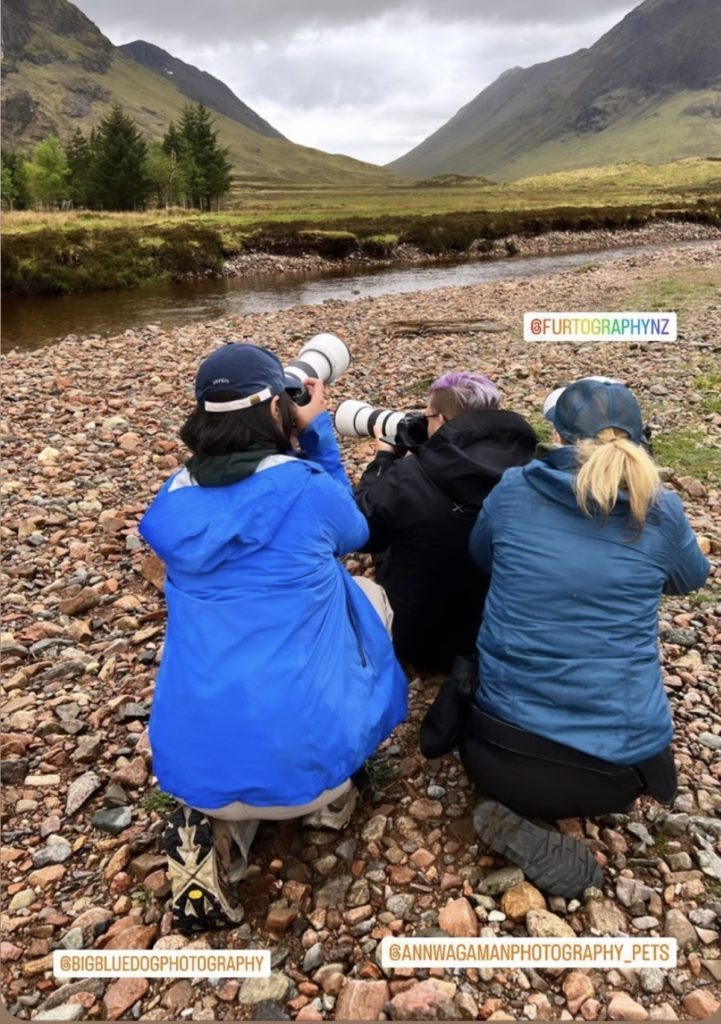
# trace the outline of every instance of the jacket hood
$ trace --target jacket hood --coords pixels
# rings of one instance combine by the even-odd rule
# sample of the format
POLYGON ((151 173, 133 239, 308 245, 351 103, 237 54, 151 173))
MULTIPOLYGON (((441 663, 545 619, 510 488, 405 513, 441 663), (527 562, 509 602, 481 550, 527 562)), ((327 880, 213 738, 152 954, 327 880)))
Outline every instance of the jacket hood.
POLYGON ((268 544, 298 500, 299 493, 310 478, 310 473, 322 471, 306 461, 290 458, 280 467, 274 467, 255 474, 232 485, 221 487, 203 487, 193 484, 183 485, 182 476, 184 470, 169 479, 159 493, 140 523, 139 532, 171 570, 195 573, 211 572, 231 554, 236 558, 252 553, 268 544))
POLYGON ((416 456, 424 472, 439 487, 453 498, 467 504, 481 505, 488 493, 506 470, 515 466, 523 466, 533 458, 538 439, 529 423, 521 416, 513 412, 498 409, 468 412, 446 423, 417 451, 416 456))
MULTIPOLYGON (((577 466, 577 459, 574 447, 569 445, 552 449, 543 459, 534 459, 522 471, 525 478, 534 489, 549 499, 578 511, 578 503, 575 495, 574 482, 577 466)), ((620 492, 618 499, 610 515, 629 515, 630 503, 626 492, 620 492)))

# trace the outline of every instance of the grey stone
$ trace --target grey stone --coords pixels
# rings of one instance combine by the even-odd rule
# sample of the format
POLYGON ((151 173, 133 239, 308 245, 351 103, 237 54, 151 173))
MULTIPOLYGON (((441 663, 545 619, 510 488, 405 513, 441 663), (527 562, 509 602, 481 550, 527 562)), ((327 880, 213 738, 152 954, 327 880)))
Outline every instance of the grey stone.
POLYGON ((78 762, 92 762, 97 758, 101 751, 103 744, 103 740, 101 736, 97 734, 91 734, 80 739, 75 750, 71 756, 72 760, 78 762))
POLYGON ((370 901, 370 888, 366 879, 358 879, 353 882, 348 891, 346 899, 347 905, 352 908, 356 907, 363 906, 370 901))
POLYGON ((695 948, 698 944, 698 938, 694 928, 682 912, 677 909, 670 909, 667 914, 664 925, 664 936, 675 938, 678 942, 680 951, 689 948, 695 948))
POLYGON ((68 792, 65 812, 68 816, 74 814, 101 786, 101 781, 97 775, 93 772, 89 771, 73 781, 70 785, 68 792))
POLYGON ((255 1020, 260 1021, 282 1021, 291 1020, 289 1013, 283 1005, 277 1002, 269 1000, 262 1000, 255 1008, 253 1015, 255 1020))
POLYGON ((693 868, 693 864, 689 854, 684 851, 668 854, 665 859, 673 872, 690 870, 693 868))
POLYGON ((659 824, 662 832, 666 835, 674 837, 683 835, 687 830, 690 820, 690 816, 684 812, 677 814, 671 814, 662 819, 659 824))
POLYGON ((697 859, 700 867, 703 873, 712 878, 721 881, 721 858, 711 850, 706 849, 697 851, 697 859))
POLYGON ((43 1021, 73 1021, 80 1020, 85 1014, 85 1009, 81 1004, 67 1003, 63 1003, 51 1010, 37 1011, 33 1015, 33 1019, 42 1018, 43 1021))
POLYGON ((664 986, 665 975, 663 971, 657 968, 644 968, 639 971, 640 984, 643 991, 649 994, 657 994, 661 992, 664 986))
POLYGON ((362 839, 366 842, 380 842, 386 828, 388 820, 387 816, 383 815, 376 815, 367 822, 361 833, 362 839))
POLYGON ((39 1008, 35 1016, 43 1019, 48 1011, 57 1007, 63 1003, 73 995, 82 991, 90 992, 98 997, 102 996, 107 983, 107 979, 84 979, 68 983, 53 991, 39 1008))
MULTIPOLYGON (((149 717, 150 711, 149 707, 145 704, 131 702, 123 705, 121 707, 116 715, 117 722, 124 722, 139 719, 145 719, 149 717)), ((153 656, 156 654, 153 651, 153 656)))
POLYGON ((721 959, 716 959, 714 960, 702 960, 701 962, 703 966, 717 982, 721 983, 721 959))
POLYGON ((524 875, 520 868, 516 867, 506 867, 493 872, 488 875, 481 881, 480 886, 481 892, 491 895, 498 895, 503 893, 524 880, 524 875))
POLYGON ((323 962, 324 958, 323 948, 320 942, 317 942, 309 948, 306 953, 303 962, 303 973, 308 974, 318 969, 323 962))
POLYGON ((386 902, 386 908, 398 918, 405 920, 409 919, 413 915, 415 904, 415 897, 410 894, 397 894, 389 897, 386 902))
POLYGON ((626 830, 639 839, 642 844, 646 846, 653 846, 654 842, 653 838, 646 827, 640 822, 631 821, 627 823, 626 830))
POLYGON ((327 883, 317 891, 315 903, 316 907, 326 909, 334 907, 344 902, 346 894, 353 880, 350 875, 340 875, 327 883))
POLYGON ((709 908, 697 908, 689 912, 688 916, 690 921, 696 926, 704 928, 713 928, 718 916, 716 912, 709 908))
POLYGON ((22 783, 27 774, 28 762, 28 758, 20 758, 16 759, 3 759, 0 763, 0 774, 3 784, 9 785, 22 783))
POLYGON ((324 877, 330 875, 338 863, 338 858, 332 853, 327 853, 313 862, 313 866, 318 874, 324 877))
POLYGON ((39 831, 42 838, 45 838, 50 835, 58 832, 62 823, 60 817, 56 815, 49 815, 41 822, 39 831))
POLYGON ((72 849, 69 843, 65 840, 57 839, 59 840, 33 853, 32 858, 34 868, 40 868, 55 864, 61 864, 68 860, 72 855, 72 849))
POLYGON ((700 831, 705 832, 721 837, 721 817, 716 818, 701 816, 696 816, 691 819, 690 824, 692 828, 700 831))
POLYGON ((132 820, 132 811, 130 807, 126 806, 120 807, 106 808, 96 812, 92 818, 91 823, 94 828, 117 835, 130 825, 132 820))
POLYGON ((717 735, 709 732, 704 732, 697 737, 699 742, 706 747, 713 750, 721 750, 721 735, 717 735))
POLYGON ((275 950, 271 950, 271 970, 277 969, 283 966, 287 959, 290 953, 290 949, 285 945, 279 945, 275 950))
POLYGON ((129 802, 128 795, 121 785, 117 783, 112 783, 107 788, 103 797, 103 803, 105 807, 116 808, 126 806, 129 802))
POLYGON ((36 901, 36 896, 32 887, 18 892, 12 897, 8 906, 8 912, 13 913, 17 910, 26 908, 36 901))
POLYGON ((244 1006, 253 1006, 259 1003, 269 1000, 281 1003, 285 1000, 291 987, 291 980, 280 972, 272 972, 269 977, 261 978, 247 978, 242 984, 238 994, 238 1002, 244 1006))
POLYGON ((605 899, 591 900, 586 903, 584 910, 588 926, 596 933, 603 935, 627 934, 627 926, 625 916, 618 906, 612 900, 605 899))
POLYGON ((337 856, 342 860, 346 862, 349 862, 353 860, 358 845, 356 840, 352 839, 348 839, 338 844, 335 850, 337 856))
POLYGON ((693 647, 697 643, 698 637, 696 630, 689 628, 671 628, 663 631, 661 638, 663 642, 676 645, 687 648, 693 647))
POLYGON ((76 950, 84 948, 84 937, 82 928, 76 927, 67 932, 62 938, 59 943, 60 948, 72 950, 76 950))
POLYGON ((632 923, 633 927, 640 931, 649 930, 658 927, 659 923, 657 918, 649 915, 635 918, 632 919, 632 923))
POLYGON ((653 894, 653 890, 648 886, 634 878, 622 877, 618 879, 616 886, 616 896, 618 900, 623 906, 628 907, 635 903, 644 902, 648 901, 653 894))

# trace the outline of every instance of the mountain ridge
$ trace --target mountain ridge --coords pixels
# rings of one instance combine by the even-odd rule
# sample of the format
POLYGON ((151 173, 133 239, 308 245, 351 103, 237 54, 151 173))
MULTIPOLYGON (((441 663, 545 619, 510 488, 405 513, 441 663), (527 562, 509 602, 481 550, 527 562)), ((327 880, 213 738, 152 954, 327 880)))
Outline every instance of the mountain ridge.
POLYGON ((226 84, 211 74, 179 59, 160 47, 144 40, 136 40, 130 43, 120 45, 118 49, 138 64, 162 77, 172 76, 172 84, 192 102, 201 102, 207 107, 269 138, 284 139, 283 135, 234 94, 226 84))
POLYGON ((717 0, 644 0, 591 46, 528 68, 509 68, 424 141, 386 166, 416 178, 443 173, 480 174, 502 179, 562 169, 638 159, 657 162, 684 156, 721 152, 721 122, 715 108, 721 112, 721 12, 717 0))
MULTIPOLYGON (((67 143, 78 127, 86 133, 119 103, 148 139, 160 139, 171 121, 177 121, 189 99, 172 82, 135 62, 107 39, 93 22, 68 0, 4 0, 2 7, 3 75, 2 117, 4 146, 26 150, 51 132, 67 143)), ((214 117, 220 143, 229 149, 237 183, 370 184, 399 180, 392 171, 350 157, 327 153, 275 137, 268 137, 218 112, 214 117)))

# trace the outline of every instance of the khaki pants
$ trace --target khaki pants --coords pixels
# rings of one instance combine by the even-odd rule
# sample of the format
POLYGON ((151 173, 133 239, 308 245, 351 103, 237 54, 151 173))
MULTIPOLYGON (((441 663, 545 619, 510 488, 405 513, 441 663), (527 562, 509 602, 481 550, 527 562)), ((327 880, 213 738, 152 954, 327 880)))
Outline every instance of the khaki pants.
MULTIPOLYGON (((250 847, 260 820, 282 821, 305 816, 336 802, 351 791, 352 781, 348 779, 336 787, 325 790, 312 801, 303 805, 283 806, 257 806, 235 801, 221 807, 212 809, 196 808, 212 820, 215 839, 223 842, 227 833, 241 852, 241 858, 233 863, 231 869, 231 880, 238 880, 243 877, 250 847)), ((358 585, 379 616, 389 634, 392 626, 393 612, 384 589, 373 581, 365 577, 353 577, 354 582, 358 585)))

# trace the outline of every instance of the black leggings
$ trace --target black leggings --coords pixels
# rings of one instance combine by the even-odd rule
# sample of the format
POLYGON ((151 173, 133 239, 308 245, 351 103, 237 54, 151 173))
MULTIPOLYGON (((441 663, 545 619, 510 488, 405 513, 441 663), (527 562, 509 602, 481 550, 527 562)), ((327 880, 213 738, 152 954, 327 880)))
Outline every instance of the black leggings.
POLYGON ((615 765, 530 733, 484 714, 473 701, 467 726, 460 745, 461 759, 469 775, 484 796, 496 800, 527 818, 554 819, 597 816, 626 810, 642 793, 650 793, 662 803, 671 804, 676 794, 676 772, 670 747, 641 765, 615 765))

